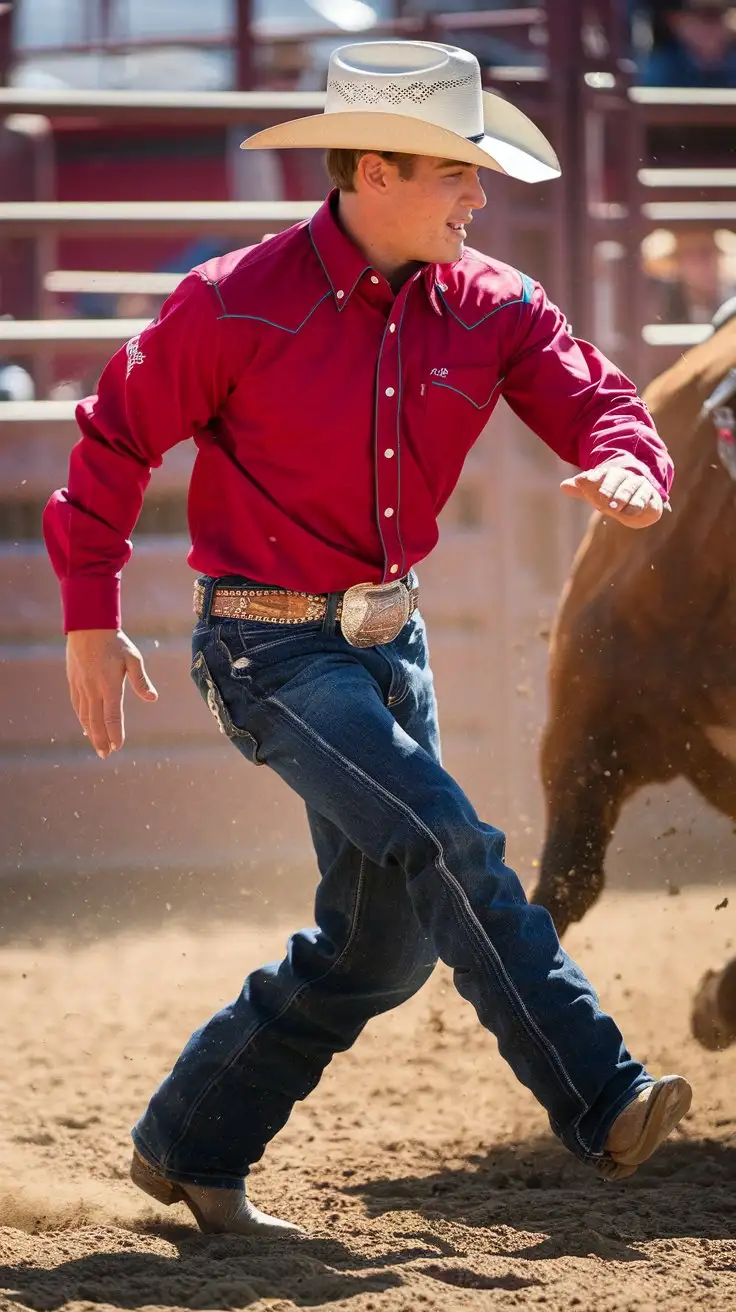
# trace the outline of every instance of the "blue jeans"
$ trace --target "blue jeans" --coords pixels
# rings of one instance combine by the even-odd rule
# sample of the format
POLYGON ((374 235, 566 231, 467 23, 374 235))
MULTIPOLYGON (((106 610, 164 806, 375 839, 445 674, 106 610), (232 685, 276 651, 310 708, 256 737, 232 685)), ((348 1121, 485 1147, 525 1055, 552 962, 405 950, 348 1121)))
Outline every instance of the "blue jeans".
POLYGON ((402 1003, 426 983, 439 956, 453 971, 456 988, 473 1006, 515 1074, 546 1108, 553 1131, 578 1158, 594 1165, 601 1158, 608 1129, 620 1111, 652 1078, 629 1054, 614 1021, 601 1010, 593 987, 561 947, 546 909, 529 905, 518 878, 504 862, 505 835, 479 819, 468 798, 441 765, 435 698, 422 617, 417 611, 391 644, 365 649, 350 647, 333 622, 277 626, 263 622, 202 619, 193 633, 193 677, 221 729, 249 762, 270 767, 305 800, 321 876, 314 905, 317 928, 294 933, 284 960, 253 971, 236 1000, 195 1032, 132 1133, 137 1149, 173 1181, 225 1187, 237 1186, 290 1115, 294 1102, 313 1091, 333 1054, 350 1048, 369 1019, 402 1003))

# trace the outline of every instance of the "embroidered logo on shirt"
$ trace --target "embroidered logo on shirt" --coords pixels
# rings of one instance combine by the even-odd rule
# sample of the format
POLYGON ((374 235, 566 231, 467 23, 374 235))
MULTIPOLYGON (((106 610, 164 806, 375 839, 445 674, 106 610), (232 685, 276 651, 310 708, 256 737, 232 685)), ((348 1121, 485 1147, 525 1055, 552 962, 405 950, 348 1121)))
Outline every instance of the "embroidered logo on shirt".
POLYGON ((436 377, 445 378, 448 376, 449 372, 448 368, 444 367, 436 367, 431 369, 430 374, 431 377, 436 377))
POLYGON ((138 335, 129 340, 126 346, 127 363, 126 374, 126 378, 129 376, 134 365, 143 363, 145 359, 144 353, 140 351, 139 346, 140 336, 138 335))

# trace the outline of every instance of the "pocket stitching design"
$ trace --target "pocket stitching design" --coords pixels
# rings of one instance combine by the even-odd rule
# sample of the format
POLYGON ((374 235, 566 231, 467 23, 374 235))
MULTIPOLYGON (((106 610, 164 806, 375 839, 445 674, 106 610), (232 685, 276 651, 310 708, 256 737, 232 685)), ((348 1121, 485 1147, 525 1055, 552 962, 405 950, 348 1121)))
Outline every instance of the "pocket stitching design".
POLYGON ((481 410, 487 407, 491 402, 496 392, 505 379, 501 376, 494 385, 489 396, 485 402, 478 403, 470 396, 459 389, 449 384, 430 379, 431 386, 454 392, 470 403, 476 410, 481 410))
MULTIPOLYGON (((249 648, 249 654, 282 645, 295 639, 301 637, 308 637, 311 633, 315 633, 319 631, 319 627, 315 628, 310 622, 309 626, 296 624, 290 632, 276 636, 249 648)), ((247 640, 239 626, 239 635, 245 644, 247 640)))
POLYGON ((212 675, 203 652, 199 651, 192 663, 190 673, 200 689, 198 675, 201 671, 207 691, 203 696, 208 708, 216 721, 221 733, 236 744, 239 739, 244 743, 248 743, 251 749, 251 759, 257 766, 265 763, 257 757, 260 747, 255 737, 246 729, 242 729, 235 725, 212 675))

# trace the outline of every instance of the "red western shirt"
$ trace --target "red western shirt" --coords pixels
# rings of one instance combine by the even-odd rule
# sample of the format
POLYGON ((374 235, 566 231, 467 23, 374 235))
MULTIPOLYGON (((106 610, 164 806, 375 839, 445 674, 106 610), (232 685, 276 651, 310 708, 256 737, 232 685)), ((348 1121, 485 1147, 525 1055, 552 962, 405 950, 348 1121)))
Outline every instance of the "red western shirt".
POLYGON ((470 249, 452 266, 425 265, 395 294, 339 226, 334 192, 309 223, 299 224, 259 245, 209 261, 186 276, 151 325, 113 356, 101 376, 97 395, 80 402, 76 413, 82 435, 71 455, 68 487, 53 494, 43 515, 46 544, 61 585, 66 629, 120 626, 119 581, 151 471, 173 445, 193 437, 197 451, 189 492, 190 565, 206 575, 238 575, 291 589, 320 593, 399 577, 431 551, 438 538, 437 517, 500 396, 563 459, 586 469, 608 460, 645 475, 666 499, 672 477, 671 460, 632 384, 592 346, 572 337, 563 316, 537 283, 512 268, 470 249))

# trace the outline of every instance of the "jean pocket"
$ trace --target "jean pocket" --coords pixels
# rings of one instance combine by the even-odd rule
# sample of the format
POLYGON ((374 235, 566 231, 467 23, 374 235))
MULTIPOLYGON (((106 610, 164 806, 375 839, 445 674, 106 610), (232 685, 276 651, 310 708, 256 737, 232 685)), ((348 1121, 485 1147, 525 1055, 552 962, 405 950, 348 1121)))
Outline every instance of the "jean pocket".
MULTIPOLYGON (((287 650, 300 641, 312 639, 322 631, 322 621, 311 621, 295 622, 282 626, 266 622, 238 620, 236 624, 237 636, 243 648, 243 654, 248 658, 280 649, 287 650)), ((221 625, 219 637, 222 642, 225 636, 221 625)))
POLYGON ((257 765, 265 764, 260 754, 260 746, 255 737, 247 729, 239 727, 235 724, 211 673, 203 652, 199 651, 192 662, 191 676, 218 725, 220 732, 224 734, 248 760, 257 765))
POLYGON ((282 667, 292 670, 296 660, 314 655, 322 643, 321 623, 309 622, 281 627, 252 621, 228 621, 218 625, 214 635, 217 658, 227 662, 229 676, 254 688, 265 675, 269 677, 282 667))

